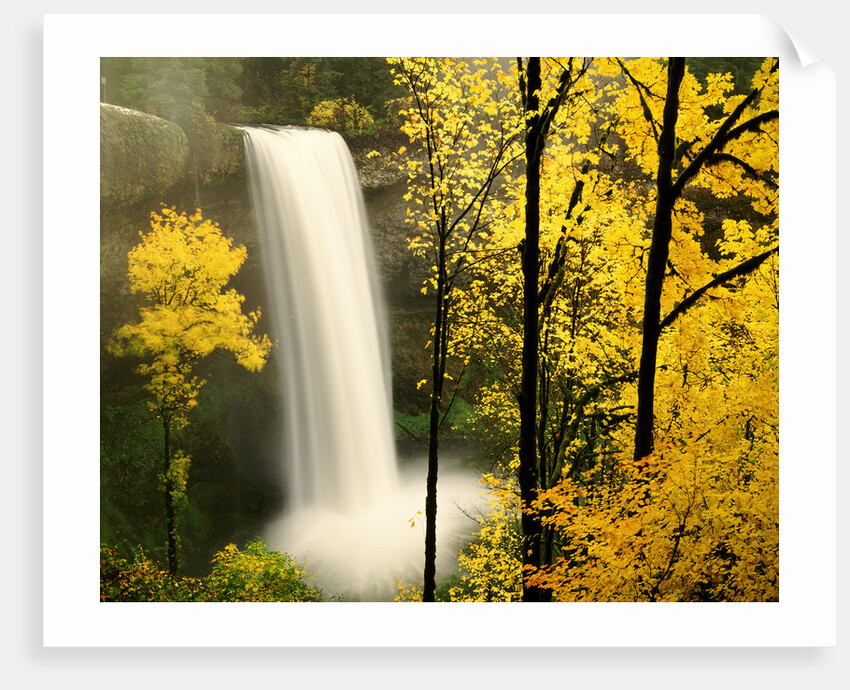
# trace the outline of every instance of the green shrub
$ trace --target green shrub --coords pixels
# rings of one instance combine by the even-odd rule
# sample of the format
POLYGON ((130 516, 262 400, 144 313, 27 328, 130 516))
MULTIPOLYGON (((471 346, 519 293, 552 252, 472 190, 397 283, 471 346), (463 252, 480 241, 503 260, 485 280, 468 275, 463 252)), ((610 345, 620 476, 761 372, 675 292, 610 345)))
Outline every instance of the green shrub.
POLYGON ((101 601, 166 602, 204 601, 208 600, 203 580, 197 578, 173 577, 157 563, 146 556, 140 547, 134 558, 130 560, 118 557, 115 549, 101 545, 101 601))
POLYGON ((321 592, 304 582, 305 573, 304 566, 298 563, 288 554, 276 551, 269 551, 261 540, 255 540, 248 543, 242 552, 232 543, 215 555, 213 572, 205 579, 212 601, 316 601, 320 600, 321 592))
POLYGON ((255 540, 248 543, 242 552, 232 543, 214 556, 212 572, 205 578, 173 577, 158 563, 147 557, 140 547, 131 560, 119 557, 115 548, 102 545, 100 559, 101 601, 170 602, 206 601, 235 602, 321 601, 321 592, 304 581, 305 573, 304 566, 285 553, 269 550, 262 540, 255 540))

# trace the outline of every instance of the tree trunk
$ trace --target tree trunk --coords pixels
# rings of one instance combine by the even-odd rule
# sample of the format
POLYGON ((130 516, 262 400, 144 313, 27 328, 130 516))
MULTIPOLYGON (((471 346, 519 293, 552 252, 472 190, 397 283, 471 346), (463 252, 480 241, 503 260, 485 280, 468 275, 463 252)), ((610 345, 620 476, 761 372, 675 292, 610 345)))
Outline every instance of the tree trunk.
POLYGON ((638 400, 634 455, 635 460, 648 456, 653 451, 654 393, 658 341, 660 333, 661 298, 672 232, 672 217, 676 196, 673 189, 672 174, 676 143, 676 127, 679 105, 679 88, 684 74, 685 58, 670 58, 668 64, 668 81, 662 127, 658 145, 659 159, 657 177, 657 201, 646 275, 643 323, 643 335, 638 378, 638 400))
POLYGON ((441 411, 441 403, 445 364, 446 342, 445 323, 447 316, 445 312, 445 292, 447 288, 445 239, 441 230, 438 257, 438 271, 432 366, 432 391, 429 422, 429 450, 425 510, 426 522, 425 545, 425 559, 423 589, 423 602, 435 602, 436 576, 436 528, 439 431, 441 411))
MULTIPOLYGON (((539 92, 541 84, 540 58, 529 58, 527 67, 526 110, 531 113, 526 126, 525 146, 526 152, 526 216, 524 245, 522 255, 523 291, 523 339, 520 390, 518 396, 520 419, 519 458, 519 480, 522 511, 521 520, 523 537, 522 550, 522 566, 540 567, 541 525, 539 515, 530 509, 539 485, 537 457, 536 401, 537 397, 538 341, 539 208, 540 184, 540 166, 542 157, 544 120, 539 111, 539 92)), ((527 587, 523 581, 522 601, 540 601, 544 599, 542 589, 535 587, 527 587)))
POLYGON ((171 478, 170 467, 171 450, 170 445, 170 419, 165 415, 163 419, 164 437, 164 460, 165 482, 165 503, 167 538, 167 552, 169 571, 172 576, 176 576, 178 567, 177 554, 177 526, 173 492, 174 486, 171 478))

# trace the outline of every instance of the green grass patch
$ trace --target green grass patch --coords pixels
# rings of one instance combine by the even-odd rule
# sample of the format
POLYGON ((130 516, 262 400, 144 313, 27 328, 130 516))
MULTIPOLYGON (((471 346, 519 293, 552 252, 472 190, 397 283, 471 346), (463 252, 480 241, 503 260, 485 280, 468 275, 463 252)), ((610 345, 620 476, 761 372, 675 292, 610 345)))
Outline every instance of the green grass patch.
MULTIPOLYGON (((451 407, 441 427, 441 437, 448 439, 470 439, 476 436, 473 424, 476 415, 474 407, 462 398, 457 397, 451 407)), ((395 437, 400 440, 408 440, 427 441, 429 433, 429 411, 418 414, 408 414, 397 410, 393 410, 395 437)))

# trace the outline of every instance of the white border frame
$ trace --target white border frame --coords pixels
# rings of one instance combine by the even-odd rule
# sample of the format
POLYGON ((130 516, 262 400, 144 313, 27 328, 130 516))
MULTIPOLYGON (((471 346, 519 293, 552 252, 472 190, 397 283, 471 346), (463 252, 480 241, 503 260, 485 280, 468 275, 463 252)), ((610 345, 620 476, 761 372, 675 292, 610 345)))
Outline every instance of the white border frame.
POLYGON ((44 148, 44 641, 45 646, 740 646, 835 645, 835 508, 835 266, 823 261, 835 253, 835 88, 833 70, 821 63, 803 68, 788 36, 773 21, 754 15, 452 15, 449 21, 443 15, 49 15, 45 17, 44 148), (416 54, 780 55, 781 270, 780 603, 765 604, 189 604, 101 604, 98 599, 98 439, 99 161, 98 74, 101 55, 359 55, 371 55, 416 54), (511 42, 496 39, 510 26, 511 42))

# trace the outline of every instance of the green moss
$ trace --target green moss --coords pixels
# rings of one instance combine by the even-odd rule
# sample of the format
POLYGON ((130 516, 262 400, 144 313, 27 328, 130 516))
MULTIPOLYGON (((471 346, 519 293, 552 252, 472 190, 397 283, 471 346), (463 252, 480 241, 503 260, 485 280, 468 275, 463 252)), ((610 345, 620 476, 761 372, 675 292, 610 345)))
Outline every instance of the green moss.
POLYGON ((188 132, 176 124, 145 113, 107 104, 101 104, 100 117, 100 167, 101 201, 106 206, 131 205, 143 200, 162 197, 180 185, 216 186, 230 181, 245 179, 243 131, 214 122, 207 115, 192 122, 188 132))
POLYGON ((179 126, 156 117, 116 106, 101 104, 100 115, 100 167, 101 201, 108 205, 131 204, 153 196, 161 195, 181 181, 186 172, 189 150, 187 138, 179 126))
POLYGON ((239 180, 245 179, 244 138, 244 131, 226 125, 216 124, 205 141, 195 143, 204 147, 204 155, 196 155, 195 160, 198 165, 197 171, 199 182, 202 186, 214 186, 239 180))

